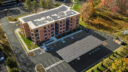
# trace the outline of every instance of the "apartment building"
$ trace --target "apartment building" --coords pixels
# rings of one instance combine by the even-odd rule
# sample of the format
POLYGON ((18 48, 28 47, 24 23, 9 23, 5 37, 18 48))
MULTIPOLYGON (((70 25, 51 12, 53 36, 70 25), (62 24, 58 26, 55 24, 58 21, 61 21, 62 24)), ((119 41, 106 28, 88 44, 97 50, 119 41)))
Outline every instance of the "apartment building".
POLYGON ((29 38, 36 44, 38 44, 49 39, 50 38, 54 36, 57 36, 67 32, 69 32, 77 28, 79 28, 79 20, 80 14, 77 12, 73 10, 69 7, 65 5, 62 5, 56 8, 45 11, 38 13, 26 16, 19 18, 21 32, 25 37, 29 38))

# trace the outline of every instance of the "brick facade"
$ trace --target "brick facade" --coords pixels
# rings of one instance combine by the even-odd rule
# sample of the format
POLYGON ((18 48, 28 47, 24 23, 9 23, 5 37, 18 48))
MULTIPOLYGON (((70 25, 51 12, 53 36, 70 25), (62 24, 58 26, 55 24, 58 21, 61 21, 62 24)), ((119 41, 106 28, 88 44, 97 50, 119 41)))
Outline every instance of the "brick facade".
POLYGON ((23 24, 20 23, 20 26, 21 32, 25 37, 30 38, 31 38, 32 41, 37 44, 38 43, 40 43, 47 40, 48 39, 54 36, 60 35, 67 32, 71 31, 79 27, 79 17, 81 16, 77 15, 76 16, 68 17, 68 18, 57 21, 50 24, 48 24, 44 26, 38 27, 40 28, 32 29, 30 28, 27 23, 23 24), (68 22, 69 20, 69 24, 68 22))

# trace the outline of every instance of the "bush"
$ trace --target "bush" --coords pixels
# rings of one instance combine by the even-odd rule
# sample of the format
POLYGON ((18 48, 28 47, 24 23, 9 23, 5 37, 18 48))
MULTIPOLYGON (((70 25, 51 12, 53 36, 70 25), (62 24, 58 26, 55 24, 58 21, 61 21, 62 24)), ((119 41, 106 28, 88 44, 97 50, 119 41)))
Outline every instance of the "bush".
POLYGON ((9 15, 8 20, 11 21, 17 21, 17 19, 13 17, 10 17, 9 15))
POLYGON ((53 6, 57 7, 61 5, 60 3, 53 4, 55 5, 53 6))
POLYGON ((17 68, 13 68, 9 71, 12 72, 22 72, 17 68))
POLYGON ((17 67, 17 65, 16 61, 12 58, 7 58, 6 63, 8 67, 12 68, 17 67))

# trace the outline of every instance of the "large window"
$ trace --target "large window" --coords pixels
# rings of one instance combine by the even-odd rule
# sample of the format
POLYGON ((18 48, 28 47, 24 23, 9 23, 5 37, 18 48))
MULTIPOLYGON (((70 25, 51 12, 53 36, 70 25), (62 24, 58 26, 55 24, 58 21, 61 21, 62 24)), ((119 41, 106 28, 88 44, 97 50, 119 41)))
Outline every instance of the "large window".
POLYGON ((55 34, 58 35, 58 23, 55 23, 55 34))
POLYGON ((38 32, 38 30, 35 30, 35 32, 38 32))
POLYGON ((69 19, 66 19, 66 31, 68 31, 69 27, 69 19))

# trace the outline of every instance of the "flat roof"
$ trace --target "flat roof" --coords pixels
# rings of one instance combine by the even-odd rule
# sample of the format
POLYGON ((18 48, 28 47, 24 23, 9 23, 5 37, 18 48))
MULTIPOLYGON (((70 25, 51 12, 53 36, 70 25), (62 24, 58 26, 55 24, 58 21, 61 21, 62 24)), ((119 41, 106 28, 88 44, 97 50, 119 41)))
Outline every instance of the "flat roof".
POLYGON ((26 16, 19 18, 19 20, 23 23, 28 23, 31 28, 36 28, 43 25, 49 24, 55 21, 59 20, 72 16, 79 14, 79 13, 73 10, 69 7, 65 5, 62 5, 56 8, 51 9, 49 10, 34 14, 26 16))
POLYGON ((82 55, 83 55, 88 52, 100 45, 102 44, 102 41, 91 35, 87 36, 87 37, 76 42, 68 46, 63 48, 63 49, 58 50, 57 52, 66 62, 70 62, 75 59, 81 56, 82 55))

